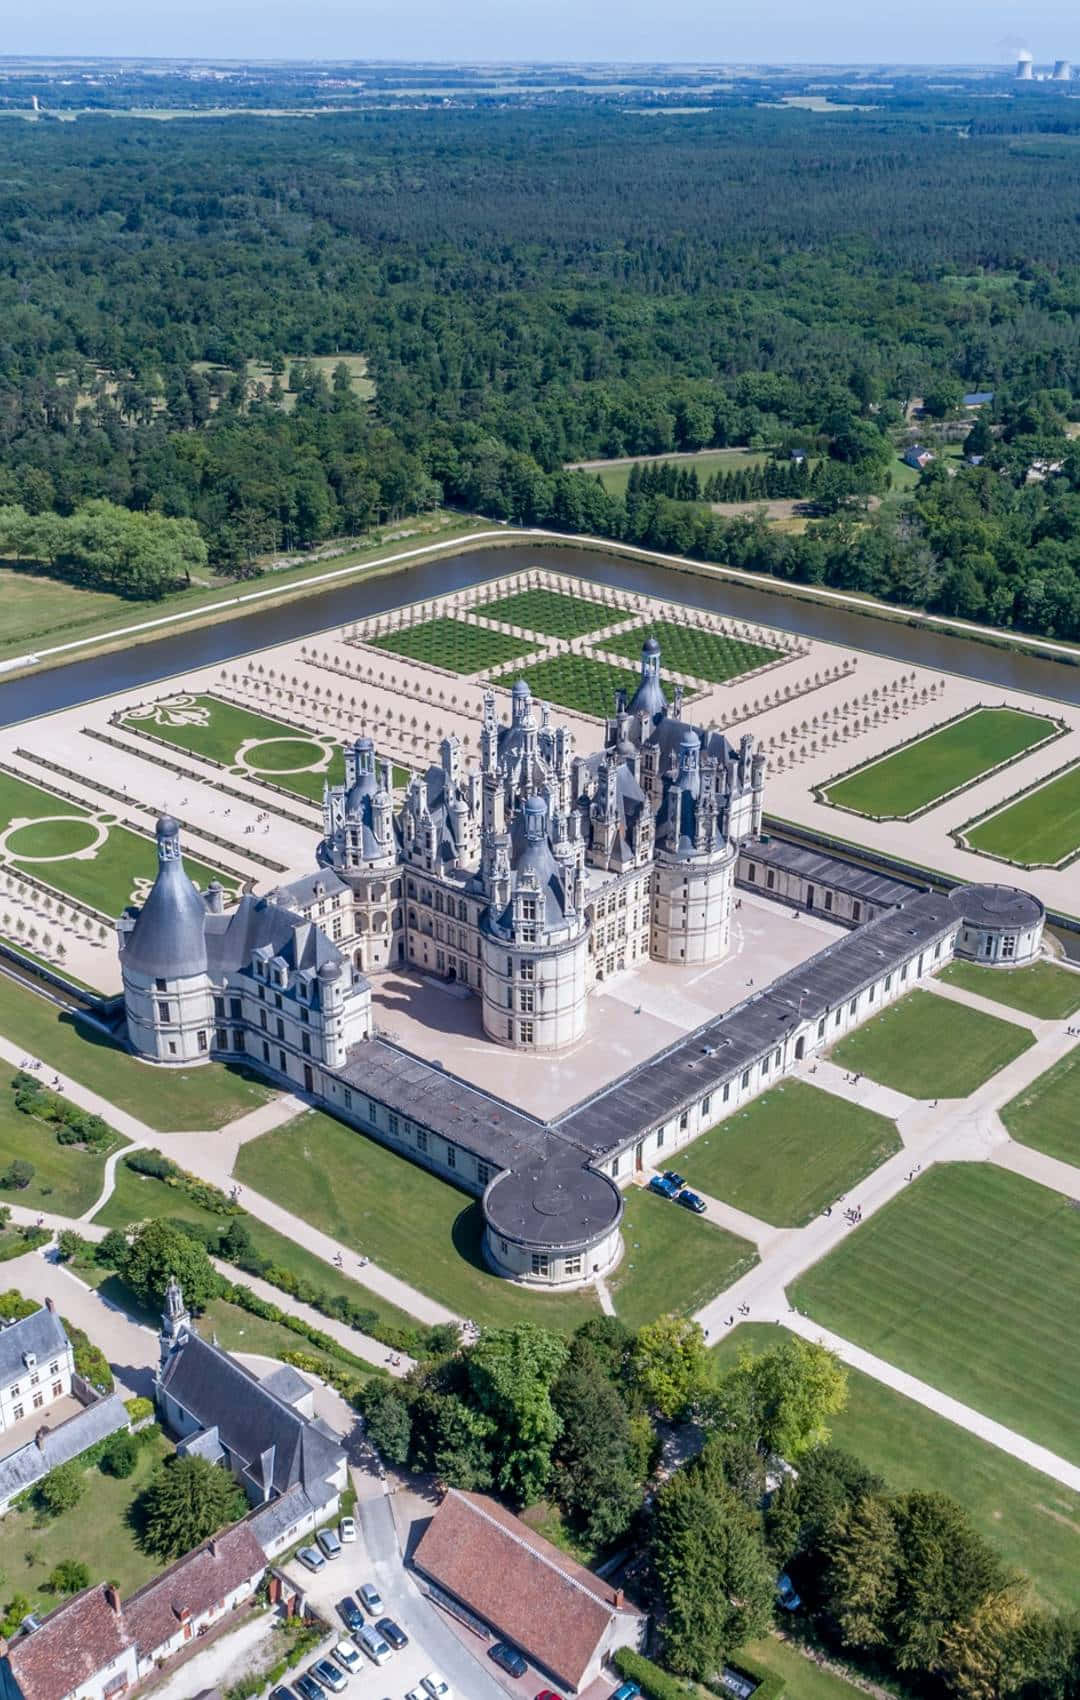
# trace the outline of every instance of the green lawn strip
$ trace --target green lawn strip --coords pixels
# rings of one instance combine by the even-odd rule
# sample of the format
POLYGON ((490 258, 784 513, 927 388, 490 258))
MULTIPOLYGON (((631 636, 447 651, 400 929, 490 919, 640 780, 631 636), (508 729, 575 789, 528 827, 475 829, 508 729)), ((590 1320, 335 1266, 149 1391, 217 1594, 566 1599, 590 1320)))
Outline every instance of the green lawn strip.
POLYGON ((529 1292, 487 1271, 481 1253, 482 1216, 480 1203, 397 1153, 320 1112, 312 1111, 240 1147, 234 1172, 237 1179, 264 1194, 462 1316, 483 1324, 502 1325, 526 1319, 557 1329, 571 1329, 598 1311, 593 1291, 566 1294, 529 1292))
POLYGON ((994 1001, 1041 1019, 1063 1019, 1080 1008, 1080 975, 1045 961, 1005 970, 992 968, 975 963, 954 961, 941 972, 940 979, 994 1001))
POLYGON ((579 636, 617 622, 619 612, 590 599, 540 587, 504 595, 492 602, 478 605, 472 610, 481 616, 516 626, 522 629, 550 636, 570 638, 579 636))
POLYGON ((817 1322, 1075 1462, 1080 1462, 1076 1409, 1080 1393, 1080 1215, 1065 1196, 988 1163, 953 1163, 932 1168, 787 1289, 791 1302, 817 1322))
POLYGON ((758 1261, 754 1244, 636 1186, 627 1190, 622 1228, 624 1256, 608 1285, 619 1319, 635 1329, 665 1313, 690 1314, 728 1287, 758 1261))
POLYGON ((915 989, 855 1032, 840 1040, 829 1054, 834 1063, 916 1098, 964 1098, 1035 1042, 1030 1030, 929 991, 915 989))
POLYGON ((663 619, 605 639, 602 646, 605 650, 637 659, 645 639, 652 634, 659 642, 664 665, 679 673, 716 683, 723 683, 777 658, 781 653, 778 649, 689 625, 663 619))
POLYGON ((369 1373, 354 1363, 351 1356, 342 1356, 322 1350, 281 1323, 259 1317, 226 1300, 212 1300, 197 1323, 197 1330, 205 1339, 213 1339, 227 1352, 256 1355, 282 1360, 286 1353, 301 1353, 318 1364, 324 1377, 344 1372, 360 1383, 377 1373, 373 1367, 369 1373))
POLYGON ((296 766, 319 759, 323 747, 317 739, 305 737, 296 727, 207 694, 195 696, 191 704, 206 710, 209 717, 204 724, 168 722, 167 698, 150 713, 131 711, 120 722, 122 729, 134 734, 148 733, 192 754, 234 767, 241 744, 257 739, 264 747, 251 750, 238 771, 256 782, 261 777, 282 788, 309 799, 321 800, 324 783, 342 783, 344 776, 344 755, 336 743, 327 769, 296 772, 282 771, 283 765, 296 766), (284 739, 287 744, 266 741, 284 739))
MULTIPOLYGON (((95 998, 102 995, 102 988, 85 982, 72 973, 68 964, 58 960, 55 954, 50 959, 30 948, 19 935, 15 927, 11 927, 7 935, 0 935, 23 958, 62 977, 67 983, 80 989, 95 998)), ((63 942, 62 929, 57 929, 57 942, 63 942)), ((46 922, 39 930, 43 933, 50 931, 46 922)))
POLYGON ((159 1462, 173 1450, 162 1436, 155 1434, 140 1446, 134 1474, 124 1479, 106 1475, 94 1464, 84 1473, 85 1492, 73 1510, 40 1522, 33 1507, 8 1511, 0 1522, 0 1572, 4 1578, 4 1600, 17 1592, 27 1594, 33 1608, 44 1613, 60 1602, 45 1586, 51 1572, 63 1559, 76 1558, 86 1563, 94 1583, 106 1578, 117 1582, 122 1597, 128 1595, 162 1569, 160 1561, 141 1551, 131 1512, 159 1462))
POLYGON ((1056 730, 1054 721, 1016 709, 979 709, 952 724, 918 738, 885 757, 824 788, 825 800, 859 813, 887 819, 904 818, 1050 736, 1056 730))
MULTIPOLYGON (((249 1213, 243 1219, 257 1253, 327 1293, 346 1297, 377 1312, 384 1323, 403 1328, 414 1328, 417 1320, 354 1279, 249 1213)), ((150 1217, 169 1217, 193 1222, 203 1227, 227 1226, 229 1220, 193 1202, 180 1188, 134 1171, 122 1161, 116 1165, 114 1190, 93 1221, 105 1227, 125 1227, 150 1217)), ((239 1285, 247 1280, 244 1270, 236 1269, 234 1278, 239 1285)), ((288 1306, 288 1295, 282 1294, 282 1306, 288 1306)))
POLYGON ((1072 855, 1080 848, 1080 764, 1076 764, 1046 785, 1029 793, 963 834, 972 849, 1003 857, 1021 866, 1055 864, 1072 855))
POLYGON ((488 670, 534 650, 537 643, 448 617, 438 618, 363 640, 370 647, 465 675, 488 670))
POLYGON ((14 1094, 9 1082, 14 1070, 6 1070, 0 1078, 0 1173, 15 1159, 31 1162, 36 1173, 27 1187, 17 1189, 0 1186, 0 1200, 62 1216, 77 1217, 90 1207, 101 1192, 106 1155, 127 1143, 118 1133, 106 1150, 92 1152, 78 1145, 60 1145, 53 1127, 15 1107, 14 1094))
POLYGON ((253 1074, 217 1063, 166 1072, 136 1059, 87 1022, 78 1020, 30 991, 0 975, 0 1033, 53 1068, 103 1096, 107 1101, 161 1131, 187 1131, 220 1127, 275 1097, 276 1093, 253 1074))
POLYGON ((614 713, 616 691, 623 687, 631 697, 639 681, 638 673, 620 669, 590 656, 566 653, 548 658, 525 670, 522 675, 536 698, 570 710, 576 710, 603 720, 614 713))
POLYGON ((887 1118, 801 1081, 788 1080, 712 1127, 674 1158, 677 1167, 693 1187, 777 1226, 802 1226, 902 1147, 895 1124, 887 1118))
MULTIPOLYGON (((829 1421, 832 1444, 859 1457, 898 1492, 916 1488, 947 1493, 965 1507, 981 1534, 997 1549, 1005 1561, 1028 1574, 1046 1607, 1060 1610, 1074 1605, 1080 1518, 1080 1495, 862 1372, 848 1367, 848 1401, 843 1411, 829 1421)), ((784 1337, 773 1325, 741 1324, 713 1349, 713 1357, 721 1370, 734 1364, 740 1349, 763 1353, 784 1337)))
POLYGON ((776 1674, 784 1680, 783 1700, 853 1700, 866 1694, 865 1690, 804 1655, 795 1644, 775 1636, 766 1636, 745 1644, 728 1661, 738 1667, 741 1654, 757 1668, 776 1674))
POLYGON ((1000 1118, 1013 1139, 1067 1163, 1080 1166, 1080 1048, 1074 1048, 1017 1095, 999 1112, 1000 1118))

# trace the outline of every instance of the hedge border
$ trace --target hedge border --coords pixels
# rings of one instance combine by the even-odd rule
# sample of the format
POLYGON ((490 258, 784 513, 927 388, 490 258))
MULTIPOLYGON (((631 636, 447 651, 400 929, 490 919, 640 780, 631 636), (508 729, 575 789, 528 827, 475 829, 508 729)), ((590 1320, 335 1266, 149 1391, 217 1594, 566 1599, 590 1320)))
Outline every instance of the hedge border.
POLYGON ((1036 786, 1023 788, 949 832, 949 836, 957 848, 1009 867, 1027 871, 1041 869, 1061 872, 1080 858, 1080 845, 1055 863, 1019 861, 976 846, 969 841, 967 834, 995 817, 1005 812, 1020 801, 1038 794, 1064 775, 1080 766, 1080 760, 1073 759, 1056 768, 1036 786))

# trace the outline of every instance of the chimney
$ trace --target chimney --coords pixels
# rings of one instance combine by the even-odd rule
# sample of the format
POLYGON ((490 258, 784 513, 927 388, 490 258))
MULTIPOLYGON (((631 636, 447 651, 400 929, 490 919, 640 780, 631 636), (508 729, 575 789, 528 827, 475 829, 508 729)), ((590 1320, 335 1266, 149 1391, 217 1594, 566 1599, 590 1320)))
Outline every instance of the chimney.
POLYGON ((207 1544, 207 1549, 211 1558, 215 1560, 218 1556, 218 1542, 216 1537, 211 1537, 207 1544))
POLYGON ((122 1610, 119 1592, 115 1585, 111 1583, 106 1583, 103 1588, 103 1594, 106 1602, 117 1617, 121 1615, 122 1610))
POLYGON ((622 1608, 624 1601, 624 1596, 622 1588, 616 1587, 613 1591, 613 1603, 616 1608, 622 1608))
POLYGON ((44 1446, 45 1440, 50 1432, 49 1426, 43 1426, 36 1431, 34 1438, 35 1444, 39 1451, 44 1451, 44 1446))
POLYGON ((47 1296, 44 1301, 46 1309, 51 1313, 55 1314, 55 1303, 51 1296, 47 1296))

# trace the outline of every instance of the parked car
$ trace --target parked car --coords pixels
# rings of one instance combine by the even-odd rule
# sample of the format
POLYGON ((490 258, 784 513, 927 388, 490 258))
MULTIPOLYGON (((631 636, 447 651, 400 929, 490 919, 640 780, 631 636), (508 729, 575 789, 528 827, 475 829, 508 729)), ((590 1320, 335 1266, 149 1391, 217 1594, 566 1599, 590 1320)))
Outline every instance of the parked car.
POLYGON ((388 1662, 392 1656, 391 1648, 373 1624, 368 1624, 356 1634, 355 1639, 357 1644, 376 1665, 380 1666, 388 1662))
POLYGON ((544 1689, 538 1692, 534 1700, 561 1700, 561 1697, 553 1691, 544 1689))
POLYGON ((360 1655, 354 1642, 342 1639, 332 1650, 332 1656, 349 1675, 353 1674, 360 1666, 360 1655))
POLYGON ((409 1638, 396 1622, 387 1616, 378 1620, 376 1627, 382 1636, 394 1650, 399 1651, 408 1645, 409 1638))
POLYGON ((686 1183, 685 1179, 675 1171, 669 1170, 664 1172, 663 1178, 668 1181, 677 1189, 684 1187, 686 1183))
POLYGON ((329 1527, 316 1531, 316 1542, 327 1560, 340 1558, 342 1549, 341 1543, 336 1532, 329 1527))
POLYGON ((303 1564, 309 1571, 316 1572, 320 1571, 325 1565, 326 1560, 322 1552, 316 1547, 307 1546, 299 1549, 296 1556, 299 1562, 303 1564))
POLYGON ((302 1674, 295 1679, 295 1689, 306 1700, 326 1700, 325 1689, 310 1671, 302 1674))
POLYGON ((339 1615, 346 1628, 352 1635, 364 1627, 365 1620, 351 1595, 341 1600, 338 1604, 337 1609, 339 1615))
POLYGON ((504 1642, 495 1642, 488 1650, 488 1655, 501 1669, 514 1678, 519 1678, 525 1674, 528 1668, 526 1660, 514 1647, 504 1642))
POLYGON ((294 1700, 294 1697, 288 1688, 281 1686, 273 1688, 268 1700, 294 1700))
POLYGON ((705 1200, 695 1192, 689 1189, 685 1189, 679 1193, 675 1201, 679 1204, 698 1214, 705 1213, 707 1206, 705 1200))
POLYGON ((357 1538, 356 1520, 351 1516, 346 1515, 339 1520, 338 1535, 341 1543, 346 1544, 355 1542, 357 1538))
POLYGON ((421 1687, 431 1700, 451 1700, 452 1691, 446 1680, 440 1673, 433 1671, 426 1674, 421 1680, 421 1687))
POLYGON ((340 1693, 347 1685, 347 1674, 328 1658, 321 1658, 311 1668, 311 1673, 322 1687, 330 1689, 332 1693, 340 1693))
POLYGON ((618 1686, 608 1700, 636 1700, 641 1691, 639 1686, 635 1681, 627 1680, 618 1686))
POLYGON ((648 1190, 666 1199, 672 1199, 676 1197, 679 1189, 665 1176, 654 1176, 648 1181, 648 1190))
POLYGON ((779 1603, 783 1609, 793 1612, 801 1607, 801 1599, 787 1573, 781 1573, 777 1579, 776 1594, 779 1603))
POLYGON ((365 1583, 357 1591, 361 1603, 372 1616, 384 1609, 382 1600, 376 1587, 370 1583, 365 1583))

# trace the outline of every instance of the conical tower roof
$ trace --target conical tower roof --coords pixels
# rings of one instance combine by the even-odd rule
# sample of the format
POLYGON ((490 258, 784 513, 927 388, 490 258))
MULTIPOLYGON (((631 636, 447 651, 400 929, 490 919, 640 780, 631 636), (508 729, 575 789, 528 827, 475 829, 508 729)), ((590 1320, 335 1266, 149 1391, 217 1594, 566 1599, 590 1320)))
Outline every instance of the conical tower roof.
POLYGON ((123 966, 153 978, 190 979, 206 972, 207 958, 204 929, 206 913, 204 902, 184 869, 179 840, 179 826, 171 816, 162 816, 157 823, 158 870, 153 886, 128 935, 123 952, 123 966))

